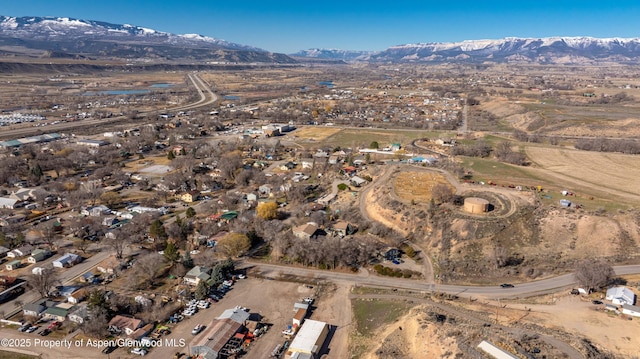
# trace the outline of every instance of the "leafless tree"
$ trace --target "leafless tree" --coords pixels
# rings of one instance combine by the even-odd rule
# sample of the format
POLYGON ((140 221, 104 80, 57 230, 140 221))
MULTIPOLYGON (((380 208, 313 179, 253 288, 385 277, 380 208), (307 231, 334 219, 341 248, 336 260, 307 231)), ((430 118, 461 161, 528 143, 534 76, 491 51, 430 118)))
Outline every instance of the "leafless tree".
POLYGON ((137 280, 132 284, 137 287, 148 288, 154 285, 159 271, 163 265, 162 257, 155 253, 151 253, 141 257, 134 263, 133 270, 134 276, 137 280))
POLYGON ((108 315, 107 310, 101 307, 96 307, 91 310, 91 318, 84 320, 81 326, 82 331, 87 335, 96 338, 104 338, 108 333, 108 315))
POLYGON ((114 250, 117 259, 122 259, 124 250, 130 243, 130 239, 129 234, 126 230, 121 227, 110 232, 106 238, 105 243, 114 250))
POLYGON ((444 203, 449 202, 453 197, 453 193, 454 195, 453 189, 445 184, 441 183, 435 185, 432 190, 432 197, 436 202, 440 203, 444 203))
POLYGON ((599 289, 611 283, 615 276, 615 273, 611 265, 601 260, 584 260, 579 262, 574 273, 575 279, 588 290, 599 289))
POLYGON ((35 273, 28 276, 28 283, 29 287, 35 290, 43 297, 48 297, 50 290, 56 286, 59 282, 57 275, 53 268, 44 268, 40 274, 35 273))

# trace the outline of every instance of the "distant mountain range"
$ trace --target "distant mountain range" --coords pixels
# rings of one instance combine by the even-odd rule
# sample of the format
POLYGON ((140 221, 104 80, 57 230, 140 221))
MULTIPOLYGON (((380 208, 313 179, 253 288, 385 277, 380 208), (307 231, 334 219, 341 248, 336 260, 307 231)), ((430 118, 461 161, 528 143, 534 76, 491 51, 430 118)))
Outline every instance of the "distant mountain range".
POLYGON ((258 48, 195 34, 178 35, 127 24, 122 25, 96 21, 57 17, 14 17, 0 16, 0 52, 6 55, 17 54, 35 54, 37 50, 44 51, 41 56, 56 57, 92 57, 126 59, 177 61, 193 60, 202 61, 237 62, 296 63, 293 59, 283 54, 272 53, 258 48))
POLYGON ((421 43, 394 46, 382 51, 356 51, 329 49, 313 49, 300 51, 290 55, 274 53, 258 48, 195 34, 178 35, 133 25, 119 25, 105 22, 58 17, 16 17, 0 16, 0 56, 25 55, 33 57, 123 59, 155 63, 255 63, 293 64, 299 62, 332 63, 355 62, 388 63, 528 63, 551 64, 591 64, 614 63, 640 64, 640 38, 612 38, 604 39, 588 37, 511 38, 496 40, 472 40, 448 43, 421 43))
POLYGON ((385 63, 442 63, 446 62, 461 63, 529 63, 552 64, 571 64, 622 63, 636 64, 640 63, 640 38, 612 38, 604 39, 588 37, 550 37, 548 38, 507 38, 499 40, 472 40, 448 43, 425 43, 394 46, 382 51, 374 52, 365 52, 315 49, 299 52, 291 56, 318 58, 329 58, 334 59, 343 55, 345 61, 385 63))

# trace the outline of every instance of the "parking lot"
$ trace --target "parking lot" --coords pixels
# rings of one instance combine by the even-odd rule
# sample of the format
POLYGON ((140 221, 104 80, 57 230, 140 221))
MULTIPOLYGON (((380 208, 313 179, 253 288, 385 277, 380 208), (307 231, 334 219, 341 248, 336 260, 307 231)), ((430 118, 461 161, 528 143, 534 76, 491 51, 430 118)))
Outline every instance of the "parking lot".
MULTIPOLYGON (((304 284, 252 278, 238 280, 220 302, 213 304, 209 309, 201 309, 193 315, 176 324, 170 325, 172 333, 162 338, 173 339, 186 339, 187 347, 182 348, 168 347, 154 348, 145 356, 152 358, 170 358, 177 352, 188 353, 190 342, 197 336, 191 335, 194 328, 197 324, 208 325, 225 310, 239 306, 247 308, 250 312, 260 314, 263 318, 263 322, 272 324, 270 330, 252 343, 245 358, 250 359, 263 359, 268 357, 276 346, 285 342, 282 332, 287 326, 292 324, 293 310, 293 304, 303 298, 316 295, 316 286, 304 284)), ((335 321, 344 320, 351 321, 350 316, 339 319, 329 312, 336 311, 334 300, 339 298, 334 295, 335 289, 323 293, 314 304, 315 308, 311 317, 317 320, 323 320, 333 325, 343 325, 335 321)), ((346 341, 337 340, 332 347, 332 354, 344 351, 346 353, 346 341), (343 350, 338 350, 337 346, 344 346, 343 350)), ((346 288, 339 299, 345 302, 340 306, 349 305, 346 288)), ((120 349, 112 354, 112 359, 120 349)))

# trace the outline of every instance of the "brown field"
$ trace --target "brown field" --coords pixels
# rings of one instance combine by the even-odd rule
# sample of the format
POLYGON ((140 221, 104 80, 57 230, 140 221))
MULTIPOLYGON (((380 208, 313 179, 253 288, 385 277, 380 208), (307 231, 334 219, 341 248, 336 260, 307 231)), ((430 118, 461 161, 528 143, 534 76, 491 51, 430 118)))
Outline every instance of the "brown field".
POLYGON ((304 127, 296 130, 292 135, 300 140, 317 141, 323 141, 333 135, 341 131, 341 128, 327 127, 304 127))
POLYGON ((613 195, 617 200, 629 203, 640 203, 640 196, 637 191, 640 181, 640 156, 628 155, 616 153, 606 153, 583 151, 561 148, 547 148, 530 146, 525 149, 529 159, 540 169, 541 174, 555 178, 557 183, 561 183, 568 187, 567 190, 582 190, 596 194, 603 193, 613 195))
POLYGON ((403 200, 421 202, 429 202, 432 197, 432 191, 435 186, 439 184, 444 184, 450 187, 455 191, 455 188, 447 181, 445 177, 439 174, 431 172, 405 171, 407 172, 402 172, 397 175, 394 182, 394 192, 403 200))

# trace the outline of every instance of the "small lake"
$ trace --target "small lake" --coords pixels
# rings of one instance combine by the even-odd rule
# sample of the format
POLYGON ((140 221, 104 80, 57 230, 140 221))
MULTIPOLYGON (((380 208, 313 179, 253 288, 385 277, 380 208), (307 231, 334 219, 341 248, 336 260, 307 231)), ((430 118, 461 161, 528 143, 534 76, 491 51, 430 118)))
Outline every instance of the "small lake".
POLYGON ((334 81, 321 81, 317 83, 321 86, 325 86, 329 88, 332 88, 336 85, 332 82, 334 81))

